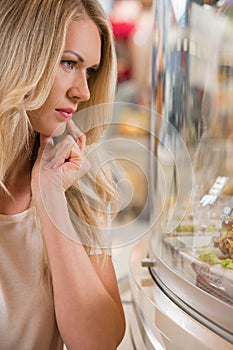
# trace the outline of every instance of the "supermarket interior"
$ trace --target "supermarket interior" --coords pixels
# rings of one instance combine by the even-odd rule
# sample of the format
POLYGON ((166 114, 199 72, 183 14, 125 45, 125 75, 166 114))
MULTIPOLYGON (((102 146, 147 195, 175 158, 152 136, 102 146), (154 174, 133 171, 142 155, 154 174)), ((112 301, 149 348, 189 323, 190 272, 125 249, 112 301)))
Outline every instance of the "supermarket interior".
POLYGON ((120 210, 113 223, 113 237, 112 254, 126 317, 127 329, 119 350, 233 350, 233 183, 231 153, 233 157, 233 55, 233 0, 101 0, 102 4, 111 22, 116 46, 118 74, 117 92, 113 110, 113 121, 105 134, 112 156, 120 162, 122 177, 119 181, 119 190, 123 199, 120 210))

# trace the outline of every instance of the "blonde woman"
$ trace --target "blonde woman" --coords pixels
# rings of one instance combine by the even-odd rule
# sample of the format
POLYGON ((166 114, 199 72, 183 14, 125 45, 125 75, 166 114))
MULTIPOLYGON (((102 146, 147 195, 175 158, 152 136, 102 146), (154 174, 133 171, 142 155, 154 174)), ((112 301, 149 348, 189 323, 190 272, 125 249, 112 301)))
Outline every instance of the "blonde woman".
POLYGON ((95 162, 101 159, 94 147, 106 125, 101 119, 102 112, 96 113, 92 106, 113 102, 116 77, 115 58, 111 31, 107 20, 97 0, 0 0, 0 31, 1 35, 0 76, 0 257, 0 349, 35 350, 62 349, 65 344, 68 349, 115 350, 124 335, 125 321, 110 253, 101 235, 109 219, 109 205, 116 194, 111 174, 106 165, 98 167, 95 162), (81 118, 83 134, 79 128, 79 117, 87 109, 87 117, 81 118), (72 120, 77 111, 77 124, 72 120), (90 118, 96 118, 93 124, 90 118), (89 152, 89 160, 85 159, 89 152))

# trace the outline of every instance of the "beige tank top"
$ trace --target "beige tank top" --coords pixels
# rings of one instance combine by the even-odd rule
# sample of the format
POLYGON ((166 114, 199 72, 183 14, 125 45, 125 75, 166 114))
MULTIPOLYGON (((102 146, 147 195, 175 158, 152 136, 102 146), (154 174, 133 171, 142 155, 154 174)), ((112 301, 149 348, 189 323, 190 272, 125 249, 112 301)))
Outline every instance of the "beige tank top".
POLYGON ((0 215, 0 350, 54 350, 63 349, 63 344, 57 328, 52 298, 47 296, 40 283, 41 252, 42 246, 41 241, 37 232, 34 219, 33 208, 29 209, 21 213, 13 215, 0 215))

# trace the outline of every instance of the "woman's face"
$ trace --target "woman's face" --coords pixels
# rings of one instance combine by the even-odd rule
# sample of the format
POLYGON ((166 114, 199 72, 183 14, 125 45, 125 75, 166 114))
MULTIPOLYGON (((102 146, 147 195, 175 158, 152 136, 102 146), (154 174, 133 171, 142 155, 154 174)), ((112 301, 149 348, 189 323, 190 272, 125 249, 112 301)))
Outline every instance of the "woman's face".
POLYGON ((90 76, 96 72, 100 63, 101 55, 101 41, 98 29, 94 22, 89 19, 84 19, 72 22, 68 29, 66 37, 65 47, 61 61, 57 69, 53 85, 48 97, 44 104, 38 109, 30 113, 29 117, 33 130, 38 132, 43 135, 48 137, 52 135, 59 135, 64 132, 67 122, 76 110, 80 102, 87 101, 90 97, 90 92, 88 86, 88 80, 90 76))

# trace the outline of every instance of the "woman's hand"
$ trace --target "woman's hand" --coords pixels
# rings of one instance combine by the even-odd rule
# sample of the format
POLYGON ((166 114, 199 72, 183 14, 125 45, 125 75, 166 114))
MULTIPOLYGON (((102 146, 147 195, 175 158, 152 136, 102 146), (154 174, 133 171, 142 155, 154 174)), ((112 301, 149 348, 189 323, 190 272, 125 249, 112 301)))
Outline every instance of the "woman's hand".
POLYGON ((38 198, 38 193, 39 191, 43 198, 43 192, 45 196, 48 190, 50 193, 53 188, 57 191, 57 195, 61 190, 63 193, 90 169, 90 165, 84 156, 84 152, 86 144, 86 137, 76 126, 72 120, 71 120, 66 123, 71 135, 66 135, 63 140, 55 145, 54 144, 52 137, 48 138, 44 136, 40 135, 40 146, 37 158, 32 171, 32 177, 31 184, 33 197, 38 198))

